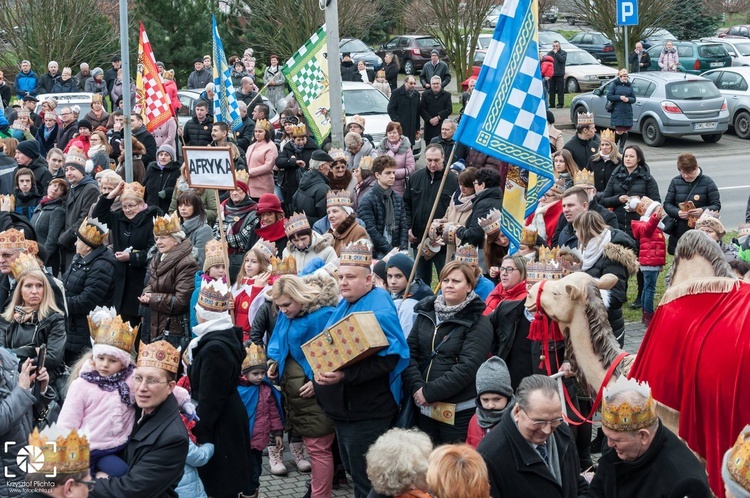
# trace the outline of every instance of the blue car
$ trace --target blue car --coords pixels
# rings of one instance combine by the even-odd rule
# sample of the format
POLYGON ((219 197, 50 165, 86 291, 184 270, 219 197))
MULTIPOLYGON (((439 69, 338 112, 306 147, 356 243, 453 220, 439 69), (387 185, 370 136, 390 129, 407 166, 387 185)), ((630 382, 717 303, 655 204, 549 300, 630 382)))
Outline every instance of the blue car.
POLYGON ((352 38, 344 38, 340 40, 339 47, 340 54, 347 52, 351 54, 352 61, 356 64, 361 60, 364 60, 366 67, 376 71, 382 66, 383 60, 377 55, 361 40, 352 38))

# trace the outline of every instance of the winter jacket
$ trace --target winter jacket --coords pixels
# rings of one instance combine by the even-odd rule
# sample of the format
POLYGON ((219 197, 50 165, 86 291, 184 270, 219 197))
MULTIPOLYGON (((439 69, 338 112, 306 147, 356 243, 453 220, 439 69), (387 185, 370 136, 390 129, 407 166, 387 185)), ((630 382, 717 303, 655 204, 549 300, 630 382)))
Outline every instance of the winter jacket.
POLYGON ((205 443, 200 446, 189 440, 189 447, 183 475, 175 490, 180 498, 207 498, 206 492, 197 470, 197 468, 203 466, 212 458, 215 448, 213 444, 209 443, 205 443))
POLYGON ((57 79, 54 83, 50 93, 78 93, 78 85, 76 80, 71 77, 67 81, 63 81, 62 78, 57 79))
POLYGON ((606 208, 612 208, 617 216, 619 227, 632 237, 630 222, 640 217, 635 211, 627 212, 619 199, 622 194, 630 197, 637 196, 641 197, 646 196, 655 201, 661 202, 658 185, 647 165, 638 165, 631 175, 621 163, 614 171, 601 197, 600 204, 606 208))
POLYGON ((440 195, 440 201, 434 215, 434 219, 442 219, 450 205, 453 193, 458 189, 458 181, 456 173, 449 170, 442 191, 439 190, 442 179, 446 169, 432 173, 426 167, 411 175, 407 184, 407 189, 403 197, 406 209, 407 223, 415 237, 420 237, 426 229, 432 207, 436 197, 440 195))
POLYGON ((210 81, 211 82, 213 79, 212 72, 205 69, 198 71, 193 71, 189 76, 187 82, 187 89, 192 90, 196 90, 203 91, 210 81))
POLYGON ((485 302, 477 296, 464 308, 452 317, 436 325, 434 304, 436 297, 426 297, 415 306, 417 317, 411 332, 407 339, 411 358, 409 365, 402 375, 406 392, 413 396, 421 387, 423 395, 428 403, 439 402, 457 403, 476 398, 476 374, 479 367, 487 358, 492 344, 493 332, 489 321, 483 314, 485 302), (436 355, 430 360, 431 353, 449 333, 449 339, 443 343, 436 355))
POLYGON ((14 211, 30 221, 32 220, 33 215, 36 210, 38 205, 41 200, 42 196, 38 191, 35 184, 33 189, 24 195, 19 189, 15 189, 15 204, 14 211))
POLYGON ((278 314, 272 299, 266 294, 262 303, 259 307, 252 322, 250 332, 250 340, 257 345, 261 346, 270 341, 275 325, 278 314))
POLYGON ((19 100, 28 95, 37 96, 38 78, 32 69, 28 73, 20 72, 16 74, 14 82, 14 90, 19 100))
POLYGON ((330 228, 328 229, 327 233, 331 234, 333 238, 333 247, 336 254, 338 257, 340 255, 341 249, 347 247, 350 243, 360 239, 369 239, 369 236, 365 227, 359 224, 355 214, 351 214, 343 221, 340 224, 335 230, 330 228))
POLYGON ((39 205, 33 216, 31 221, 36 233, 38 245, 44 250, 45 257, 44 266, 51 266, 53 262, 57 262, 52 269, 58 268, 59 264, 59 257, 58 253, 59 245, 59 236, 64 228, 65 218, 64 198, 59 198, 39 205))
POLYGON ((441 123, 451 115, 452 111, 452 103, 450 93, 443 90, 437 93, 433 92, 431 89, 423 92, 420 102, 420 115, 424 122, 424 138, 427 143, 435 137, 440 135, 441 123), (438 123, 434 125, 429 122, 433 117, 439 117, 438 123))
POLYGON ((676 230, 669 238, 669 245, 670 253, 673 253, 678 241, 689 229, 688 220, 679 218, 679 204, 686 201, 692 201, 696 208, 707 210, 720 211, 722 206, 719 191, 714 181, 701 170, 699 176, 690 183, 684 181, 681 175, 677 175, 671 181, 662 207, 670 217, 676 220, 676 230))
POLYGON ((639 55, 635 50, 630 53, 629 57, 630 67, 630 72, 633 73, 644 72, 649 70, 651 64, 651 60, 650 56, 646 50, 642 50, 639 55))
POLYGON ((197 263, 199 268, 202 268, 205 257, 205 246, 207 242, 213 239, 213 229, 207 224, 205 220, 201 220, 197 215, 192 218, 182 221, 182 229, 193 245, 192 254, 197 263))
POLYGON ((376 150, 376 155, 387 155, 394 158, 396 162, 395 177, 395 181, 392 187, 394 191, 403 197, 409 177, 414 174, 415 168, 415 159, 411 148, 412 144, 407 137, 402 136, 400 141, 396 144, 391 144, 387 139, 383 139, 379 144, 376 150))
POLYGON ((420 129, 421 125, 420 120, 420 95, 418 91, 414 90, 407 91, 403 85, 393 91, 387 108, 388 113, 391 120, 400 123, 402 127, 403 135, 409 139, 411 143, 415 143, 417 133, 420 129))
POLYGON ((441 85, 443 89, 450 83, 451 79, 450 71, 448 66, 443 60, 438 60, 437 64, 433 64, 431 61, 424 64, 423 68, 420 74, 420 82, 423 87, 428 88, 430 85, 431 80, 433 76, 439 76, 441 79, 441 85))
POLYGON ((154 246, 153 225, 153 218, 160 214, 157 207, 147 207, 130 220, 125 215, 122 210, 111 211, 113 200, 101 195, 92 213, 99 221, 108 225, 112 242, 111 249, 114 253, 121 252, 131 246, 130 261, 116 261, 115 272, 115 285, 112 298, 112 304, 119 314, 134 316, 139 314, 139 302, 137 298, 143 292, 148 264, 148 252, 154 246))
POLYGON ((327 214, 326 195, 330 188, 328 178, 317 170, 309 170, 304 172, 300 180, 299 187, 292 197, 292 204, 294 212, 300 213, 304 212, 307 215, 310 226, 313 226, 316 222, 327 214))
POLYGON ((238 147, 245 153, 254 140, 254 133, 255 123, 250 116, 246 116, 242 121, 240 126, 234 133, 234 137, 238 147))
POLYGON ((85 119, 90 122, 94 130, 99 127, 102 126, 106 127, 109 121, 110 117, 106 110, 102 109, 101 114, 97 117, 93 110, 89 112, 85 115, 85 119))
POLYGON ((613 107, 611 113, 611 127, 632 127, 634 123, 632 106, 636 101, 636 96, 629 81, 624 82, 617 77, 610 86, 607 96, 607 100, 613 103, 613 107), (620 98, 623 96, 627 97, 627 102, 623 102, 620 98))
POLYGON ((74 121, 66 125, 60 125, 58 131, 56 142, 56 147, 62 150, 66 149, 68 143, 78 131, 78 121, 74 121))
MULTIPOLYGON (((109 92, 110 96, 111 102, 115 103, 119 101, 123 96, 123 80, 119 79, 115 79, 109 92)), ((136 87, 135 83, 131 78, 130 83, 130 93, 131 103, 136 102, 136 87)))
MULTIPOLYGON (((560 213, 556 228, 551 240, 548 236, 547 245, 551 247, 560 246, 567 246, 571 248, 578 248, 578 238, 573 228, 572 223, 568 222, 562 213, 562 206, 560 206, 560 213)), ((597 202, 596 197, 589 202, 588 210, 598 212, 602 217, 606 225, 612 228, 619 229, 621 228, 618 221, 617 215, 613 212, 603 207, 597 202)))
POLYGON ((372 83, 375 79, 375 72, 371 69, 366 69, 365 71, 366 75, 364 79, 361 72, 355 70, 351 77, 351 81, 367 83, 372 83))
POLYGON ((565 75, 567 52, 561 49, 556 53, 551 49, 546 55, 553 58, 553 76, 560 77, 565 75))
POLYGON ((77 237, 76 234, 83 220, 88 214, 91 206, 96 202, 99 195, 98 183, 91 176, 85 176, 76 186, 72 186, 65 199, 65 227, 58 239, 65 260, 66 266, 71 262, 75 253, 75 249, 74 245, 77 237))
POLYGON ((84 91, 88 93, 100 94, 105 99, 108 95, 108 91, 106 82, 102 79, 97 81, 93 76, 86 80, 84 91))
POLYGON ((585 167, 589 172, 593 172, 594 176, 594 184, 597 191, 597 197, 600 198, 602 193, 605 189, 613 172, 621 162, 616 163, 609 159, 605 160, 599 153, 590 157, 586 166, 585 167))
POLYGON ((151 312, 151 340, 165 332, 168 319, 170 323, 169 331, 172 335, 181 336, 190 332, 183 329, 181 316, 187 314, 191 296, 194 290, 194 275, 198 270, 198 266, 192 255, 192 243, 186 239, 181 242, 167 254, 154 254, 149 269, 150 275, 148 285, 144 288, 143 293, 152 293, 149 305, 151 312))
POLYGON ((287 242, 287 247, 283 250, 282 257, 286 258, 291 255, 295 258, 296 264, 298 271, 303 268, 315 258, 320 258, 326 263, 339 260, 337 254, 333 247, 333 237, 328 234, 320 235, 313 231, 311 237, 311 242, 307 250, 301 251, 294 246, 291 242, 287 242))
MULTIPOLYGON (((144 125, 137 130, 133 130, 133 137, 136 139, 142 144, 146 151, 145 153, 141 154, 141 159, 144 165, 148 165, 152 162, 156 161, 157 149, 156 142, 152 134, 148 132, 147 127, 144 125)), ((133 154, 136 154, 134 150, 133 154)))
POLYGON ((359 164, 362 158, 368 156, 374 158, 376 157, 376 153, 372 144, 363 136, 363 142, 360 148, 356 154, 352 154, 348 149, 345 153, 347 161, 347 168, 352 171, 359 167, 359 164))
POLYGON ((174 191, 175 184, 180 176, 180 164, 174 161, 167 164, 162 168, 156 161, 149 163, 144 179, 145 195, 144 200, 148 205, 158 207, 164 214, 168 211, 174 191), (160 198, 159 193, 163 191, 165 195, 160 198))
POLYGON ((195 191, 200 197, 206 212, 207 220, 206 220, 209 226, 213 227, 217 217, 218 209, 216 201, 216 197, 212 189, 191 189, 188 185, 187 181, 184 177, 180 176, 177 180, 173 191, 171 201, 169 206, 168 213, 171 214, 177 210, 177 201, 180 193, 188 190, 195 191))
POLYGON ((97 306, 110 306, 115 283, 115 268, 116 262, 114 255, 108 247, 100 246, 84 257, 76 255, 62 278, 66 292, 66 299, 68 307, 68 338, 66 349, 73 352, 79 352, 90 347, 90 333, 88 321, 88 314, 97 306))
POLYGON ((0 152, 0 194, 7 195, 14 193, 14 178, 18 165, 14 158, 7 156, 4 152, 0 152))
POLYGON ((364 198, 359 200, 358 215, 364 222, 369 236, 373 244, 373 257, 380 257, 390 252, 394 247, 403 250, 408 249, 408 232, 409 226, 403 198, 395 192, 391 192, 395 223, 390 243, 384 234, 386 211, 382 187, 376 186, 368 192, 364 198))
POLYGON ((485 237, 484 231, 479 224, 479 219, 487 217, 491 208, 502 210, 503 191, 501 187, 491 187, 483 190, 477 194, 473 201, 473 208, 470 216, 464 227, 459 227, 456 231, 456 236, 461 240, 462 244, 470 244, 475 246, 479 250, 480 258, 483 252, 485 237))
MULTIPOLYGON (((47 72, 40 77, 38 83, 37 90, 38 94, 53 93, 53 88, 57 84, 61 83, 61 74, 59 73, 53 76, 51 73, 47 72)), ((71 77, 67 82, 73 81, 71 77)), ((54 92, 55 93, 62 93, 62 91, 58 92, 54 92)))
POLYGON ((635 220, 631 222, 631 227, 635 240, 638 241, 639 247, 638 259, 641 266, 659 267, 666 265, 666 244, 664 234, 662 230, 657 227, 660 222, 659 217, 652 214, 648 221, 635 220))
POLYGON ((172 110, 175 117, 182 106, 177 91, 177 86, 175 82, 171 80, 164 78, 162 81, 165 91, 166 91, 170 101, 170 106, 172 110))
POLYGON ((679 57, 676 47, 669 50, 663 49, 662 50, 659 57, 658 64, 662 71, 669 72, 678 72, 680 64, 679 57))
POLYGON ((48 168, 48 164, 43 156, 40 156, 33 160, 30 165, 27 166, 34 174, 35 179, 38 192, 43 195, 46 195, 47 188, 52 179, 52 175, 48 168))
POLYGON ((543 78, 550 78, 554 76, 554 63, 555 59, 549 55, 545 55, 542 59, 540 64, 541 68, 541 73, 543 78))
POLYGON ((177 150, 176 143, 178 123, 173 119, 169 119, 151 132, 156 144, 158 154, 158 148, 165 144, 170 146, 177 150))
POLYGON ((45 126, 39 127, 36 133, 35 138, 40 146, 40 157, 46 157, 47 152, 52 148, 55 147, 55 144, 59 130, 59 126, 56 122, 45 140, 45 126))
POLYGON ((206 146, 212 142, 211 132, 214 120, 212 116, 208 114, 203 122, 199 122, 195 115, 187 122, 185 124, 183 128, 183 138, 185 145, 196 146, 206 146))
POLYGON ((278 154, 278 150, 274 142, 270 141, 261 141, 251 144, 246 153, 246 157, 247 171, 249 175, 248 183, 249 193, 250 197, 257 199, 263 194, 274 193, 274 182, 273 171, 278 154))
POLYGON ((340 72, 342 81, 352 81, 353 76, 356 72, 356 65, 351 61, 342 61, 340 65, 340 72))
POLYGON ((261 451, 268 446, 269 436, 276 435, 283 435, 284 426, 280 409, 273 392, 274 388, 265 382, 256 387, 260 390, 258 396, 257 403, 254 415, 254 420, 250 446, 254 450, 261 451))
POLYGON ((580 169, 587 165, 590 157, 594 155, 599 151, 600 145, 599 137, 595 135, 594 137, 588 140, 583 140, 576 134, 566 143, 563 148, 568 150, 572 155, 574 160, 580 169))
POLYGON ((313 152, 319 148, 314 140, 308 139, 300 152, 296 152, 292 141, 286 143, 279 154, 275 161, 275 165, 279 172, 279 176, 278 180, 281 187, 282 196, 286 200, 291 200, 298 188, 300 179, 309 166, 309 162, 313 152), (300 168, 296 163, 297 160, 302 160, 305 164, 304 168, 300 168))
POLYGON ((14 320, 10 323, 0 318, 0 347, 4 348, 16 355, 21 363, 28 358, 37 358, 36 348, 43 344, 47 344, 47 355, 45 365, 49 372, 52 380, 54 380, 54 372, 63 364, 66 339, 66 333, 65 318, 63 313, 53 312, 50 315, 34 323, 30 322, 19 323, 14 320))

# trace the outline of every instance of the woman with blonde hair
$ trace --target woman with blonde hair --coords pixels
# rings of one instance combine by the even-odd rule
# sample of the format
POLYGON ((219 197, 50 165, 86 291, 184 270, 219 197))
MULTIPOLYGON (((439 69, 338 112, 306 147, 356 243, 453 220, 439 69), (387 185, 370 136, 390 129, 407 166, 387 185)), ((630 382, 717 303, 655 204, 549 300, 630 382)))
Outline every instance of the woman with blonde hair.
POLYGON ((561 179, 565 181, 564 189, 571 188, 574 184, 575 175, 579 172, 579 168, 570 152, 566 149, 563 149, 556 152, 552 155, 555 180, 561 179))
POLYGON ((429 488, 433 494, 434 498, 490 498, 490 490, 487 466, 481 455, 473 448, 466 444, 443 445, 433 451, 429 458, 429 466, 426 477, 429 488))
POLYGON ((621 163, 622 157, 616 145, 616 140, 615 135, 610 129, 606 129, 601 132, 599 151, 589 158, 586 169, 594 174, 594 185, 599 193, 604 191, 612 174, 621 163))
POLYGON ((371 482, 373 491, 368 498, 376 497, 381 498, 429 498, 429 494, 425 492, 427 485, 426 477, 428 470, 428 460, 433 448, 432 442, 427 434, 416 429, 409 429, 393 428, 379 437, 366 453, 367 475, 371 482))

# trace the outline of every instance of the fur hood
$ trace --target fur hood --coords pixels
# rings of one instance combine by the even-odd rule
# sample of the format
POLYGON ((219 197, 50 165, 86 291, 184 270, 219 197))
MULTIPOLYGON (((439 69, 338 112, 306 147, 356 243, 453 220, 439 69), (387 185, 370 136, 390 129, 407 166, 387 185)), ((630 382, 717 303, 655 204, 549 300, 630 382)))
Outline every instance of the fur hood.
MULTIPOLYGON (((309 249, 313 252, 317 253, 322 251, 328 247, 333 246, 333 236, 330 232, 322 235, 314 231, 313 230, 311 238, 311 245, 309 249)), ((287 248, 290 253, 298 250, 291 241, 287 241, 287 248)))
POLYGON ((336 307, 339 301, 339 290, 337 282, 330 276, 312 274, 307 276, 303 277, 303 281, 309 285, 313 285, 321 289, 321 293, 308 305, 301 310, 306 313, 311 313, 325 306, 329 306, 336 307))
POLYGON ((616 243, 609 243, 604 246, 603 255, 612 261, 621 265, 627 269, 629 277, 635 275, 639 268, 638 258, 636 256, 633 250, 616 243))
POLYGON ((334 231, 334 235, 333 233, 332 236, 340 239, 344 238, 348 233, 349 229, 353 227, 353 225, 357 223, 356 219, 356 214, 352 213, 346 217, 334 231))
POLYGON ((340 178, 335 178, 332 171, 328 174, 329 182, 332 191, 341 190, 347 190, 351 181, 353 177, 353 173, 348 169, 346 169, 344 177, 340 178))
MULTIPOLYGON (((144 145, 134 137, 132 137, 132 152, 133 156, 141 156, 145 155, 147 151, 144 145)), ((122 145, 121 152, 119 158, 120 162, 124 161, 124 157, 125 149, 122 145)))

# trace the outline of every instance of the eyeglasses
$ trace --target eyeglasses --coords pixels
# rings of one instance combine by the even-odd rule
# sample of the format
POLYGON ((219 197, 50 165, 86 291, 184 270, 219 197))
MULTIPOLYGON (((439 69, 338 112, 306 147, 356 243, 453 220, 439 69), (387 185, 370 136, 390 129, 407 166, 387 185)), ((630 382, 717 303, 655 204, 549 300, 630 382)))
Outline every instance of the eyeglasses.
POLYGON ((499 271, 501 274, 508 274, 513 272, 514 271, 518 271, 518 269, 517 268, 509 267, 501 267, 500 266, 499 271))
POLYGON ((70 115, 73 113, 69 112, 63 112, 59 114, 62 116, 66 115, 70 115))
POLYGON ((133 380, 135 384, 141 384, 145 381, 147 387, 150 388, 155 386, 159 384, 166 384, 170 381, 160 381, 156 379, 152 378, 148 378, 144 379, 145 378, 138 376, 134 376, 133 380))
POLYGON ((93 481, 75 480, 74 478, 74 482, 85 485, 87 488, 89 492, 93 492, 96 483, 93 481))
POLYGON ((546 427, 548 424, 554 429, 561 425, 564 420, 563 417, 556 418, 548 420, 542 420, 532 419, 526 411, 522 407, 521 409, 531 421, 535 428, 540 429, 546 427))
POLYGON ((122 208, 125 211, 131 211, 135 209, 140 205, 138 204, 134 204, 124 205, 123 203, 122 208))

